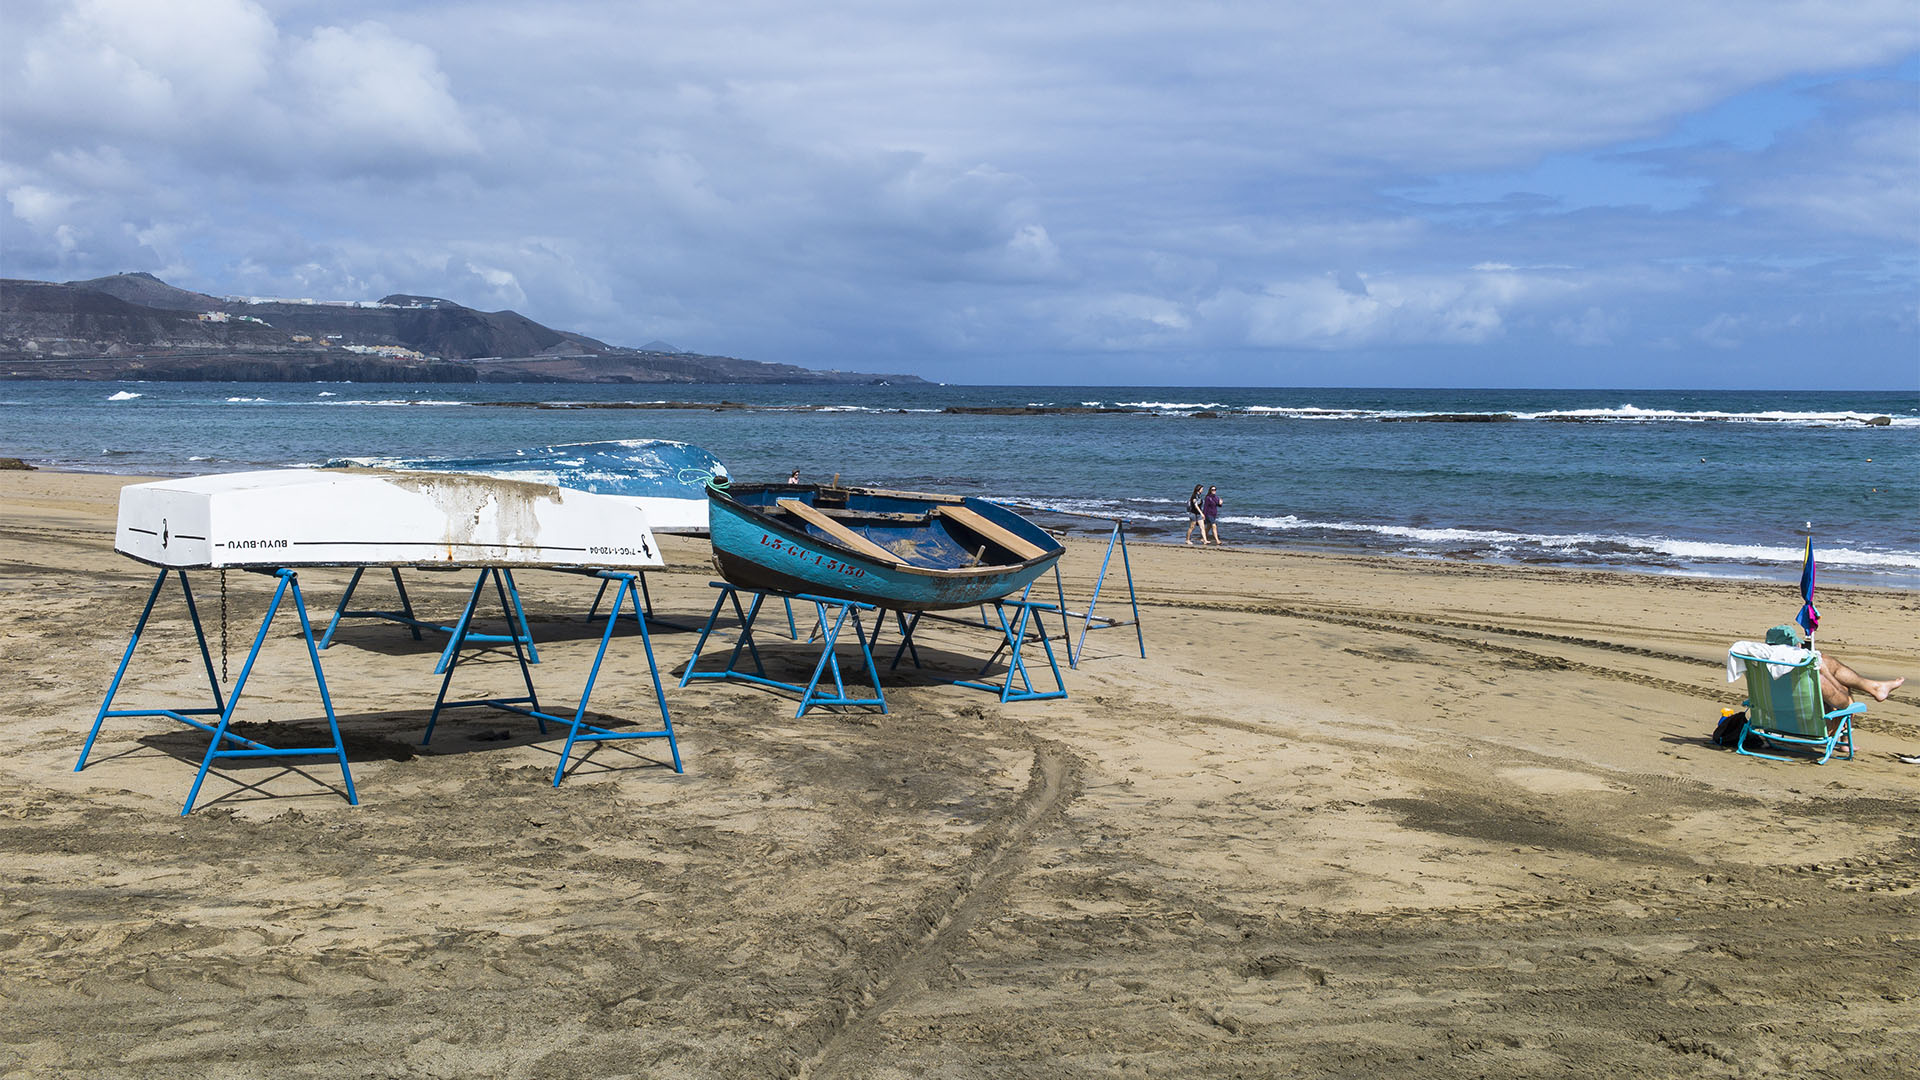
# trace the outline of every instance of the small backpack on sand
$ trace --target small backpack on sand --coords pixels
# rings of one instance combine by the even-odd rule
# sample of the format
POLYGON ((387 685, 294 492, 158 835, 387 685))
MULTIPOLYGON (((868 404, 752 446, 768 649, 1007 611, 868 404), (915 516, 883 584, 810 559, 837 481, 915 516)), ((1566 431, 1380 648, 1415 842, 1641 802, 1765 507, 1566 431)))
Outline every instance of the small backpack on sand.
POLYGON ((1715 745, 1733 749, 1735 740, 1740 734, 1747 720, 1746 711, 1737 711, 1722 716, 1710 738, 1715 745))

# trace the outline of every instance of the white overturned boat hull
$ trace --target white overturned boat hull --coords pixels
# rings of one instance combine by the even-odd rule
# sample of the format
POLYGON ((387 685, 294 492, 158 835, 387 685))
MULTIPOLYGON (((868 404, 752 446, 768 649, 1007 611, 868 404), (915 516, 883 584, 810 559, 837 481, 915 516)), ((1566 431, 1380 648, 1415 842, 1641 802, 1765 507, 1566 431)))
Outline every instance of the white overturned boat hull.
POLYGON ((708 451, 692 444, 666 440, 619 440, 546 446, 473 457, 404 458, 343 458, 328 462, 328 467, 355 466, 414 472, 460 473, 520 480, 629 499, 640 506, 654 532, 706 535, 708 528, 708 504, 704 488, 709 476, 727 477, 726 467, 708 451))
POLYGON ((563 489, 552 485, 459 474, 318 470, 278 470, 214 475, 131 485, 121 490, 115 551, 146 563, 171 568, 334 566, 447 566, 631 570, 664 566, 644 511, 631 499, 563 489))

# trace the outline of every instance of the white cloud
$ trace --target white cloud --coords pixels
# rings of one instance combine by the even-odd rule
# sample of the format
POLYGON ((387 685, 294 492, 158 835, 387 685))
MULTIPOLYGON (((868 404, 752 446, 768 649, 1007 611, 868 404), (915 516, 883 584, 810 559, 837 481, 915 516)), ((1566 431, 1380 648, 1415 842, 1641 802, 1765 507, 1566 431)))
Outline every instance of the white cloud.
POLYGON ((1579 313, 1562 316, 1552 321, 1552 332, 1559 338, 1573 345, 1587 347, 1611 345, 1620 331, 1620 319, 1596 307, 1589 307, 1579 313))
POLYGON ((243 111, 268 80, 270 59, 277 34, 271 19, 251 0, 178 0, 163 4, 134 0, 80 0, 37 34, 19 25, 23 47, 17 86, 8 88, 22 110, 101 131, 130 134, 146 132, 174 133, 196 123, 220 123, 243 111))
POLYGON ((1379 346, 1482 344, 1502 337, 1513 312, 1569 291, 1565 282, 1496 271, 1477 271, 1463 274, 1361 275, 1362 288, 1334 273, 1269 283, 1256 292, 1226 289, 1200 306, 1205 317, 1250 344, 1269 347, 1324 350, 1379 346))
POLYGON ((1193 318, 1177 303, 1165 298, 1139 293, 1117 293, 1108 295, 1076 297, 1055 305, 1048 305, 1043 317, 1047 320, 1047 333, 1063 345, 1074 349, 1104 351, 1113 350, 1128 351, 1150 346, 1156 342, 1176 338, 1191 327, 1193 318))
POLYGON ((77 0, 55 16, 10 20, 13 41, 1 49, 0 88, 6 95, 12 139, 41 147, 52 162, 81 153, 124 154, 147 148, 215 169, 231 164, 276 171, 330 171, 344 164, 385 171, 472 153, 480 146, 430 48, 395 36, 379 23, 316 27, 304 35, 284 37, 264 8, 253 0, 77 0))
POLYGON ((31 185, 21 185, 7 191, 6 196, 14 215, 29 226, 41 231, 49 231, 63 224, 63 217, 75 201, 72 197, 31 185))
POLYGON ((1601 8, 1502 2, 1168 6, 1146 0, 929 9, 827 0, 803 7, 763 0, 717 8, 658 3, 269 4, 243 0, 14 0, 0 42, 0 182, 12 213, 0 271, 31 276, 183 268, 206 290, 356 297, 411 291, 504 308, 620 343, 656 339, 765 359, 898 369, 908 356, 967 372, 967 357, 1037 352, 1166 355, 1212 350, 1304 350, 1318 357, 1438 344, 1518 351, 1569 346, 1626 354, 1658 339, 1696 350, 1813 334, 1793 313, 1825 318, 1824 333, 1878 334, 1862 352, 1914 331, 1912 264, 1920 204, 1911 64, 1879 90, 1875 80, 1920 48, 1910 2, 1674 4, 1627 0, 1601 8), (1797 111, 1750 141, 1687 137, 1688 118, 1756 91, 1819 94, 1823 109, 1797 111), (1504 198, 1499 178, 1569 171, 1580 198, 1504 198), (1688 198, 1656 209, 1610 181, 1653 174, 1688 198), (1483 205, 1409 200, 1406 193, 1491 191, 1483 205))
POLYGON ((479 150, 479 141, 466 122, 433 53, 423 45, 398 38, 383 24, 368 22, 350 28, 320 27, 291 50, 285 67, 297 90, 292 104, 297 118, 330 153, 351 155, 358 160, 376 162, 395 154, 409 158, 465 155, 479 150))
POLYGON ((1747 205, 1802 217, 1817 227, 1920 246, 1920 126, 1914 111, 1915 92, 1911 84, 1873 84, 1828 107, 1843 114, 1832 123, 1811 131, 1797 132, 1742 163, 1748 167, 1729 170, 1725 183, 1729 196, 1747 205))
POLYGON ((1721 311, 1693 331, 1693 337, 1709 347, 1722 350, 1732 349, 1742 344, 1745 334, 1744 320, 1737 316, 1721 311))
POLYGON ((1060 250, 1050 237, 1044 226, 1037 224, 1025 224, 1017 227, 1004 247, 1007 268, 1010 274, 1035 278, 1051 277, 1063 269, 1060 250))
POLYGON ((464 269, 482 284, 481 292, 485 299, 477 295, 470 304, 484 309, 513 307, 525 304, 527 296, 513 272, 496 267, 484 265, 468 259, 463 261, 464 269))

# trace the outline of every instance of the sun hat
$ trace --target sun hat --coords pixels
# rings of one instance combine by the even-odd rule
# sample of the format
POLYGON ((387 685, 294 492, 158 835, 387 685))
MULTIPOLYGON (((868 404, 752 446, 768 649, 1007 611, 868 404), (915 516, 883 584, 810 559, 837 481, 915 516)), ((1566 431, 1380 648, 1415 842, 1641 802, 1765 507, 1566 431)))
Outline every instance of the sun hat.
POLYGON ((1806 639, 1802 630, 1797 624, 1789 623, 1772 627, 1766 633, 1765 643, 1772 645, 1789 645, 1797 647, 1805 647, 1806 639))

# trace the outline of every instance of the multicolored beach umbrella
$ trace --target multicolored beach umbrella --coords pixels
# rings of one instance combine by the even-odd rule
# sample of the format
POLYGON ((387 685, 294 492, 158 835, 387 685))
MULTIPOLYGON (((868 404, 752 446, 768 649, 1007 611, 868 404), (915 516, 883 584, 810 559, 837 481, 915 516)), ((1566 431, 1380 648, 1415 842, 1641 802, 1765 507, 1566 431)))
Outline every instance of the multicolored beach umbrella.
POLYGON ((1802 608, 1795 616, 1797 622, 1811 635, 1819 624, 1819 613, 1813 602, 1816 578, 1816 569, 1809 535, 1807 542, 1800 585, 1804 603, 1802 608))

